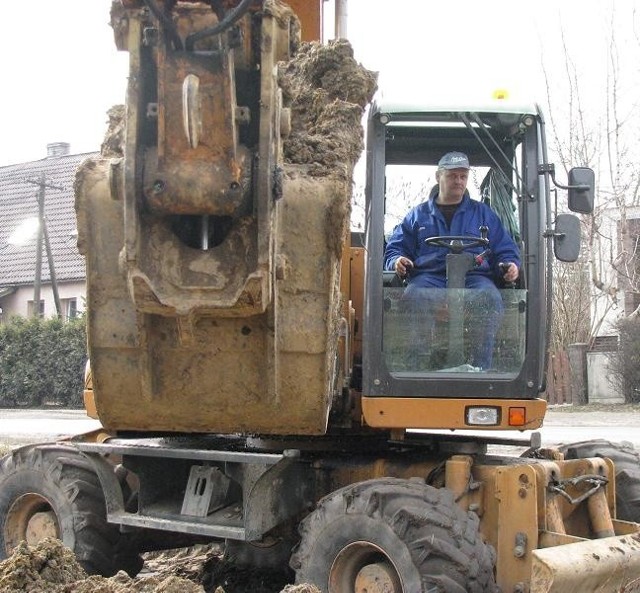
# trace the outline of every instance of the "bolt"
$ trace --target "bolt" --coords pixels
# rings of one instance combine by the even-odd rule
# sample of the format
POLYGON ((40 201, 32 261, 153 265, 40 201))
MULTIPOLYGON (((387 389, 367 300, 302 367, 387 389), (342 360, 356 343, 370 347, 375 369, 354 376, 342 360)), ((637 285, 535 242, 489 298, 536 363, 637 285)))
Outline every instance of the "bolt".
POLYGON ((157 194, 162 193, 166 189, 166 185, 164 181, 160 179, 158 179, 153 182, 152 189, 153 193, 157 194))
POLYGON ((516 558, 521 558, 525 556, 527 548, 527 538, 526 533, 518 532, 515 537, 515 542, 513 553, 516 558))
POLYGON ((522 498, 526 498, 527 494, 527 492, 525 488, 520 488, 518 492, 519 497, 522 498))
POLYGON ((514 584, 513 593, 526 593, 526 591, 524 583, 520 583, 522 582, 514 584))

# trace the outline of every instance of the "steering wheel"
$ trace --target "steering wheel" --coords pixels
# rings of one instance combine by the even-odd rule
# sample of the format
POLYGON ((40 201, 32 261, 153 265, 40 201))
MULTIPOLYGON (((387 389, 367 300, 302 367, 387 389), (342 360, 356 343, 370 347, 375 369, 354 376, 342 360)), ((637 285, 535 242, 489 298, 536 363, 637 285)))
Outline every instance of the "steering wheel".
POLYGON ((458 254, 463 252, 464 250, 479 246, 486 247, 489 245, 489 239, 485 237, 463 236, 436 236, 427 238, 423 241, 428 245, 447 248, 453 253, 458 254))

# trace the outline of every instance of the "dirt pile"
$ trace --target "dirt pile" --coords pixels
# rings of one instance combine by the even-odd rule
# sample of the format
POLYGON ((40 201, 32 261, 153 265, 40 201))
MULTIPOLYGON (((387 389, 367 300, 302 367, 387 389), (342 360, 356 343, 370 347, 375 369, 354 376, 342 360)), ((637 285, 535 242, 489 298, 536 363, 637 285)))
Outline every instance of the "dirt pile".
POLYGON ((315 42, 302 44, 294 57, 288 62, 279 64, 278 81, 283 91, 284 104, 292 110, 291 132, 284 142, 284 158, 288 164, 310 164, 308 174, 318 176, 336 174, 350 179, 353 168, 363 149, 363 132, 361 120, 366 106, 371 100, 376 89, 377 75, 356 62, 351 45, 345 40, 336 40, 325 45, 315 42))
POLYGON ((198 546, 148 555, 143 573, 132 580, 124 571, 110 578, 87 575, 72 552, 57 539, 46 539, 32 547, 24 543, 19 544, 9 558, 0 563, 0 592, 5 593, 275 593, 320 593, 314 585, 283 585, 284 573, 273 574, 268 571, 240 571, 224 564, 221 559, 222 551, 218 545, 198 546))
POLYGON ((75 555, 57 539, 45 539, 32 548, 23 542, 16 547, 12 556, 0 563, 0 592, 5 593, 130 593, 205 593, 202 586, 187 579, 171 575, 149 576, 132 579, 123 571, 110 578, 88 576, 76 559, 75 555))
POLYGON ((44 540, 34 547, 29 547, 23 541, 18 545, 10 558, 0 563, 0 591, 63 591, 62 587, 87 577, 87 575, 77 562, 74 554, 57 540, 44 540))
POLYGON ((114 158, 118 158, 123 156, 124 139, 125 131, 125 105, 115 105, 107 111, 108 121, 108 128, 101 146, 101 153, 103 157, 114 158))

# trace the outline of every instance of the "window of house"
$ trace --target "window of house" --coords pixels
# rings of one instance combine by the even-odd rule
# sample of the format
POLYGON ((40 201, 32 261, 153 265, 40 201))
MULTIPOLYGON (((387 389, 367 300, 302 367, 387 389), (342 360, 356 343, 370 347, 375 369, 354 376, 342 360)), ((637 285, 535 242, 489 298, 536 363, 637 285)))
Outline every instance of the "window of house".
POLYGON ((65 321, 71 320, 76 318, 78 313, 77 306, 77 298, 69 298, 67 299, 61 299, 62 316, 65 321))
POLYGON ((632 218, 630 217, 626 219, 626 226, 623 226, 622 222, 618 221, 619 248, 620 254, 617 260, 615 268, 617 272, 619 285, 624 289, 624 310, 627 315, 636 310, 640 304, 640 218, 632 218))
MULTIPOLYGON (((37 313, 37 317, 44 318, 45 310, 45 301, 41 299, 39 302, 38 312, 37 313)), ((27 306, 27 311, 28 317, 34 317, 34 300, 29 300, 27 306)))

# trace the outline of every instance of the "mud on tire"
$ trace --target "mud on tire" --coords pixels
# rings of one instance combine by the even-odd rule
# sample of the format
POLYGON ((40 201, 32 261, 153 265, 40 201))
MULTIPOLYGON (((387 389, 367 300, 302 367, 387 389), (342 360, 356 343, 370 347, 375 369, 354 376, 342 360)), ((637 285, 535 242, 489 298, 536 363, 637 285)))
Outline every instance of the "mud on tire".
POLYGON ((317 508, 300 525, 301 541, 289 564, 296 572, 296 583, 314 583, 324 593, 328 593, 330 580, 332 592, 341 593, 354 590, 354 583, 364 566, 380 565, 392 568, 397 583, 389 588, 395 593, 432 593, 492 593, 497 591, 494 579, 495 552, 491 546, 484 543, 478 530, 479 520, 475 514, 463 511, 455 502, 450 491, 432 487, 420 481, 385 478, 366 481, 340 489, 321 500, 317 508))
POLYGON ((107 523, 104 497, 100 483, 91 462, 72 447, 60 444, 22 447, 0 459, 0 559, 6 558, 19 541, 24 539, 34 545, 38 540, 48 536, 56 537, 75 553, 79 562, 88 573, 110 576, 123 569, 133 576, 142 568, 142 560, 125 536, 121 535, 118 528, 107 523))
POLYGON ((614 462, 616 475, 616 506, 618 519, 634 522, 640 522, 640 456, 631 443, 615 443, 602 439, 574 443, 562 446, 560 449, 567 459, 573 459, 594 457, 609 458, 614 462))

